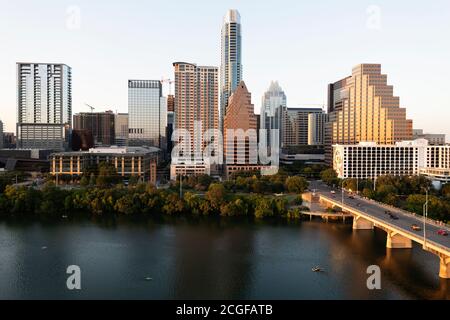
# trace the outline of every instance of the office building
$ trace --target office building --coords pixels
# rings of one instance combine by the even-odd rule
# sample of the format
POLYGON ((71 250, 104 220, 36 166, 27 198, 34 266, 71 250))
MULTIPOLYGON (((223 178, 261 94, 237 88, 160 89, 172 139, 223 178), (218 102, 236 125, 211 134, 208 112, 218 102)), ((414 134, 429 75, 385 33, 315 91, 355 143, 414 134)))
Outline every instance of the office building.
POLYGON ((258 162, 258 153, 257 136, 258 132, 257 121, 257 117, 254 113, 254 106, 251 102, 251 94, 242 80, 230 98, 224 121, 224 152, 225 178, 227 179, 237 172, 250 171, 259 171, 269 166, 261 166, 258 162))
POLYGON ((423 174, 433 179, 439 179, 444 182, 450 176, 445 176, 445 172, 450 171, 450 146, 433 146, 429 145, 427 140, 423 139, 417 139, 419 140, 398 142, 394 144, 387 144, 381 145, 374 142, 361 142, 355 145, 333 145, 334 161, 333 166, 337 173, 339 178, 344 178, 372 179, 384 175, 403 176, 407 176, 423 174))
POLYGON ((3 148, 9 149, 13 149, 16 148, 16 137, 14 133, 12 132, 3 132, 3 148))
POLYGON ((170 112, 174 112, 175 108, 175 96, 171 94, 170 93, 167 97, 167 111, 170 112))
POLYGON ((393 86, 387 84, 387 75, 381 73, 381 64, 359 64, 353 68, 352 75, 337 82, 329 85, 328 96, 328 107, 329 121, 326 126, 327 161, 331 163, 332 152, 331 146, 337 144, 356 144, 360 142, 373 142, 390 145, 402 141, 412 139, 412 120, 406 119, 406 108, 400 108, 400 98, 393 95, 393 86))
POLYGON ((308 145, 309 127, 309 114, 322 114, 323 110, 319 108, 286 108, 283 114, 282 123, 282 135, 283 147, 287 147, 303 145, 308 145))
POLYGON ((129 126, 128 128, 129 122, 129 117, 128 113, 116 113, 115 116, 115 142, 114 144, 118 146, 128 146, 129 126))
POLYGON ((414 129, 413 132, 413 139, 415 140, 419 139, 423 139, 427 140, 430 145, 445 145, 446 143, 446 135, 444 134, 436 134, 426 133, 421 129, 414 129))
POLYGON ((308 116, 308 145, 315 146, 320 145, 324 145, 325 127, 328 117, 328 115, 324 113, 310 113, 308 116))
POLYGON ((174 130, 175 118, 175 113, 172 111, 168 111, 167 116, 167 152, 170 156, 173 148, 172 135, 174 130))
POLYGON ((219 126, 220 130, 223 130, 223 123, 227 108, 229 99, 243 78, 242 61, 242 47, 241 24, 241 20, 239 12, 236 10, 229 10, 225 16, 224 19, 221 32, 221 62, 220 71, 221 75, 220 88, 220 121, 219 126))
POLYGON ((90 149, 95 147, 93 133, 89 130, 83 129, 85 130, 72 130, 71 139, 71 147, 72 151, 86 151, 90 149))
POLYGON ((82 176, 86 169, 90 168, 103 162, 112 164, 116 169, 119 176, 124 178, 137 177, 146 182, 156 183, 156 173, 157 165, 160 149, 153 147, 120 147, 115 146, 104 148, 93 148, 88 151, 74 152, 61 152, 50 155, 50 174, 59 176, 64 175, 76 177, 82 176))
POLYGON ((160 81, 156 80, 128 80, 128 104, 129 128, 128 145, 133 146, 148 146, 157 147, 165 151, 166 147, 167 106, 167 99, 162 94, 162 85, 160 81))
POLYGON ((53 150, 31 149, 0 149, 0 171, 18 171, 32 173, 45 173, 49 172, 49 157, 53 150))
POLYGON ((72 126, 72 105, 71 68, 64 64, 26 63, 17 63, 17 93, 18 115, 17 130, 18 148, 25 148, 61 150, 68 149, 70 133, 72 126))
POLYGON ((203 149, 210 144, 214 145, 214 149, 218 150, 218 138, 215 133, 210 141, 204 139, 206 131, 213 130, 218 128, 218 67, 198 66, 196 64, 181 62, 174 62, 175 76, 175 101, 174 124, 174 130, 186 130, 189 135, 190 144, 183 140, 178 141, 183 148, 183 153, 178 155, 178 163, 186 161, 201 164, 208 159, 203 159, 203 149))
POLYGON ((4 130, 3 123, 0 119, 0 148, 1 150, 4 146, 4 130))
POLYGON ((272 82, 269 88, 264 94, 262 101, 260 117, 260 129, 265 129, 267 133, 266 137, 268 146, 273 146, 275 142, 272 139, 272 131, 278 131, 278 146, 281 147, 282 145, 282 123, 283 113, 287 107, 287 99, 285 94, 278 82, 272 82))
POLYGON ((73 116, 73 129, 79 131, 85 130, 89 131, 92 135, 94 143, 94 146, 98 147, 103 146, 110 146, 115 144, 115 114, 111 111, 104 112, 78 113, 73 116))

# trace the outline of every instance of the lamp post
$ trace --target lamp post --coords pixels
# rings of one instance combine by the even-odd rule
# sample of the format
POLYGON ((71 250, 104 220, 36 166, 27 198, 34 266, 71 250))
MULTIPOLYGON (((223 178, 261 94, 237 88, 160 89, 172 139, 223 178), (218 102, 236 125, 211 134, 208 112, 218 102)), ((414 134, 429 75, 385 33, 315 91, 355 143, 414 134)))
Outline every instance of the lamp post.
POLYGON ((424 237, 424 242, 423 247, 425 250, 426 246, 426 221, 428 213, 428 189, 426 189, 426 200, 423 206, 423 219, 424 237))

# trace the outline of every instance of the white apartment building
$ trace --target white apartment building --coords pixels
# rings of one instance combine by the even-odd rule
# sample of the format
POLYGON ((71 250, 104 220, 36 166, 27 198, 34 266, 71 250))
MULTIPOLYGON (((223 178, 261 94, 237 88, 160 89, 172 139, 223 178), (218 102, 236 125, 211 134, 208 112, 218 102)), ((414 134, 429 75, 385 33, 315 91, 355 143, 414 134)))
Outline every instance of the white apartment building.
POLYGON ((450 146, 430 146, 427 140, 423 139, 417 139, 419 140, 398 142, 394 145, 378 145, 374 142, 364 142, 354 145, 333 145, 334 157, 333 166, 339 177, 344 179, 348 178, 369 179, 384 175, 403 176, 417 175, 421 174, 426 176, 433 180, 444 182, 448 180, 444 173, 450 171, 450 146), (437 169, 441 173, 438 175, 434 173, 437 169))

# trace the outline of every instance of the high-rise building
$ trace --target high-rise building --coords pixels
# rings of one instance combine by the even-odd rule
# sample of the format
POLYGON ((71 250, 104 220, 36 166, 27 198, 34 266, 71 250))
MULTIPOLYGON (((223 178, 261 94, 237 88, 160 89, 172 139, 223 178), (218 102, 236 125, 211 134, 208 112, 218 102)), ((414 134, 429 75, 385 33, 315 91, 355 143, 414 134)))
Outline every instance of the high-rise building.
POLYGON ((329 85, 328 99, 329 103, 328 107, 329 121, 326 126, 326 146, 327 162, 331 164, 332 151, 331 146, 335 144, 356 144, 360 142, 375 142, 381 144, 394 144, 400 141, 412 139, 412 120, 406 119, 406 108, 400 108, 400 98, 393 95, 393 86, 387 85, 387 75, 381 74, 381 64, 359 64, 353 68, 351 76, 329 85))
POLYGON ((4 144, 4 138, 3 134, 4 130, 3 125, 3 123, 0 119, 0 149, 2 149, 4 144))
POLYGON ((128 80, 128 87, 129 134, 128 144, 131 146, 150 146, 159 148, 165 150, 166 146, 167 107, 167 100, 162 94, 162 85, 160 81, 156 80, 128 80))
POLYGON ((423 175, 435 180, 443 182, 450 182, 450 146, 433 146, 429 145, 427 140, 422 139, 411 141, 395 142, 395 144, 381 145, 374 142, 360 142, 359 144, 345 145, 333 145, 334 155, 333 166, 339 177, 344 179, 351 178, 368 179, 386 175, 400 176, 423 175))
POLYGON ((129 126, 128 128, 129 122, 129 117, 128 113, 118 113, 116 114, 115 115, 115 145, 120 146, 128 146, 129 126))
POLYGON ((413 132, 413 138, 414 140, 419 139, 423 139, 427 140, 430 145, 445 145, 446 141, 446 135, 444 134, 436 134, 426 133, 421 129, 414 129, 413 132))
POLYGON ((71 139, 71 147, 72 151, 87 151, 90 149, 95 147, 93 135, 91 131, 86 129, 76 130, 72 130, 71 139))
POLYGON ((224 150, 225 178, 230 178, 234 173, 249 171, 259 171, 271 167, 258 164, 258 148, 257 141, 258 129, 257 116, 254 112, 254 106, 251 102, 251 94, 242 80, 241 82, 230 98, 224 121, 224 150))
POLYGON ((167 111, 170 112, 174 112, 175 108, 175 96, 171 94, 170 93, 167 97, 167 111))
POLYGON ((284 110, 287 108, 287 99, 285 93, 277 82, 272 82, 268 90, 264 94, 262 101, 261 111, 260 118, 260 129, 267 129, 267 146, 273 146, 272 135, 272 130, 278 130, 279 135, 279 139, 278 144, 280 148, 282 145, 282 119, 284 110))
MULTIPOLYGON (((178 62, 174 62, 175 75, 175 95, 174 130, 179 129, 187 130, 190 136, 190 147, 185 144, 185 150, 190 150, 189 154, 183 154, 181 158, 191 161, 203 163, 202 152, 204 147, 211 142, 203 140, 205 131, 218 128, 218 67, 198 66, 192 63, 178 62)), ((217 136, 212 139, 217 142, 217 136)))
POLYGON ((78 113, 73 116, 73 129, 79 131, 83 130, 87 130, 91 132, 94 142, 94 146, 98 147, 103 146, 110 146, 115 144, 115 114, 111 111, 105 111, 107 112, 78 113))
POLYGON ((282 135, 283 147, 288 147, 304 145, 308 145, 309 123, 309 114, 322 114, 323 110, 320 108, 286 108, 283 114, 282 127, 282 135))
POLYGON ((17 131, 18 147, 23 148, 63 150, 67 148, 69 143, 69 138, 72 125, 72 117, 71 68, 64 64, 28 63, 17 63, 17 80, 18 114, 17 131))
POLYGON ((220 121, 219 125, 221 130, 223 130, 223 123, 227 108, 229 98, 235 90, 243 78, 242 61, 241 62, 242 54, 241 21, 239 12, 236 10, 229 10, 224 18, 221 34, 221 65, 220 70, 221 74, 220 93, 220 121))
POLYGON ((325 126, 328 118, 328 115, 324 113, 310 113, 308 116, 308 145, 324 145, 325 126))
POLYGON ((3 148, 11 149, 15 149, 16 147, 16 137, 14 133, 12 132, 3 132, 3 148))

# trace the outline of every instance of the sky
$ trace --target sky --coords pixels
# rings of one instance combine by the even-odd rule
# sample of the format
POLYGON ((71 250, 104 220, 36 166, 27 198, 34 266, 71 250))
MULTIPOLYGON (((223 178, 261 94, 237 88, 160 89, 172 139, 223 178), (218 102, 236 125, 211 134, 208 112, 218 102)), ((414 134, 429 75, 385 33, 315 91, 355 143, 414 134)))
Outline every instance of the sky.
POLYGON ((380 63, 402 106, 407 109, 407 117, 414 120, 414 127, 433 133, 445 133, 450 142, 450 0, 392 0, 388 1, 374 0, 317 0, 313 1, 293 0, 242 0, 238 1, 184 0, 89 0, 14 0, 0 0, 0 118, 5 124, 5 131, 15 131, 16 115, 16 62, 50 62, 65 63, 72 67, 73 113, 90 111, 83 103, 93 105, 97 111, 111 110, 127 112, 127 79, 174 79, 172 62, 179 61, 220 66, 220 33, 223 17, 228 9, 238 9, 241 15, 244 78, 258 114, 262 96, 272 80, 278 80, 286 94, 289 107, 326 105, 327 85, 351 74, 352 66, 361 63, 380 63))

